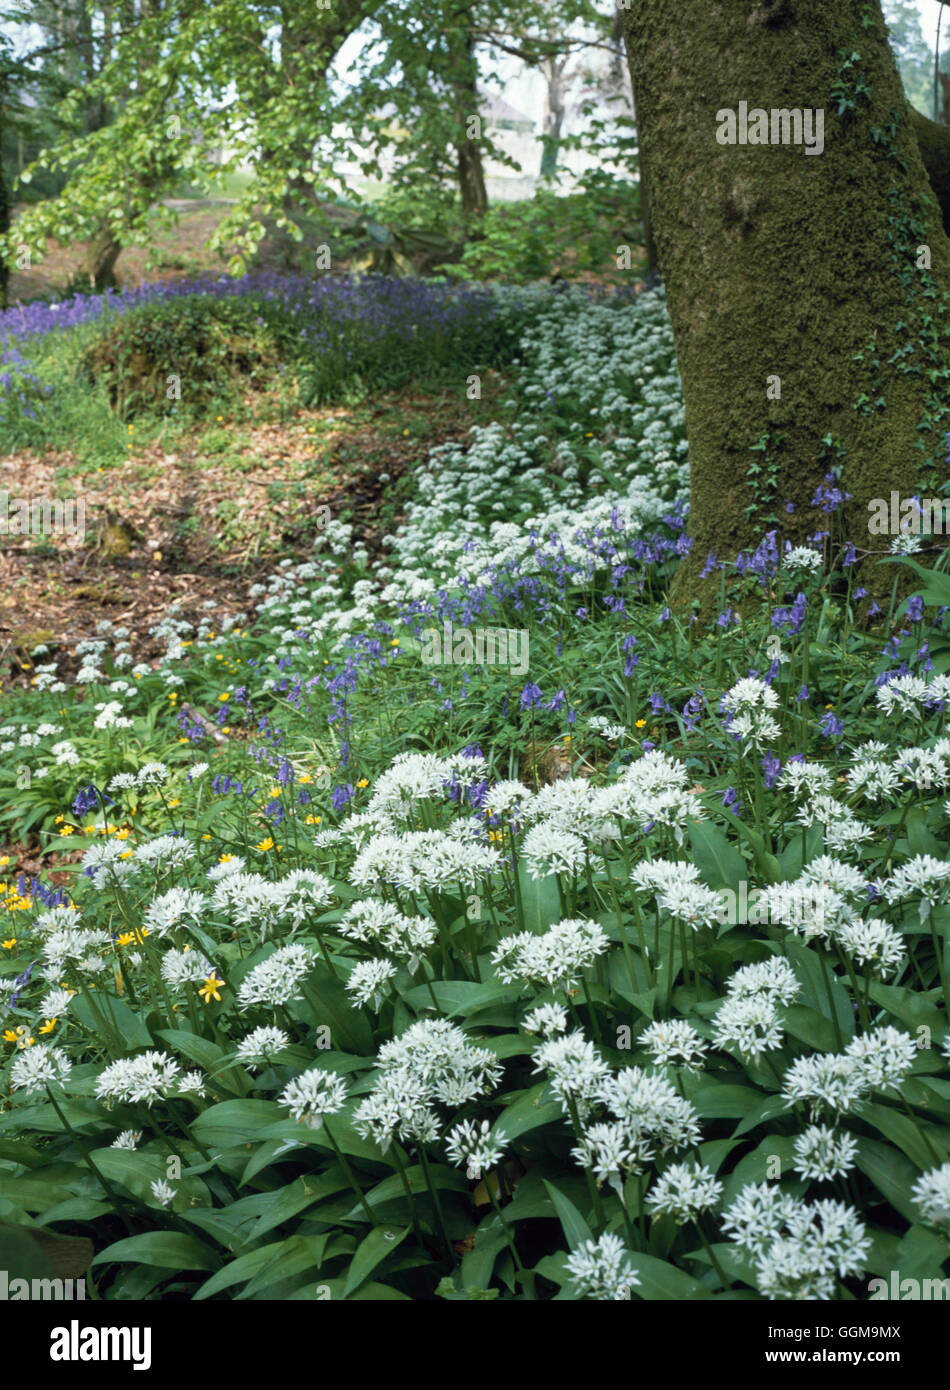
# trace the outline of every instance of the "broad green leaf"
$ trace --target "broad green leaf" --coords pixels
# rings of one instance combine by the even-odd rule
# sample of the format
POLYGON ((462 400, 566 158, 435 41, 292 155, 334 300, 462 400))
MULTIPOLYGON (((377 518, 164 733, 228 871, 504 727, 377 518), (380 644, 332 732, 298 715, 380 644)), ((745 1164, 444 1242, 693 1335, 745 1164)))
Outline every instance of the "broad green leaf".
POLYGON ((210 1249, 196 1238, 185 1233, 159 1230, 143 1233, 115 1242, 97 1255, 92 1261, 93 1265, 108 1263, 135 1263, 166 1268, 172 1270, 214 1270, 219 1262, 210 1249))
POLYGON ((403 1227, 387 1226, 378 1226, 371 1230, 357 1248, 347 1273, 342 1296, 347 1297, 363 1283, 372 1271, 398 1247, 412 1228, 408 1225, 403 1227))

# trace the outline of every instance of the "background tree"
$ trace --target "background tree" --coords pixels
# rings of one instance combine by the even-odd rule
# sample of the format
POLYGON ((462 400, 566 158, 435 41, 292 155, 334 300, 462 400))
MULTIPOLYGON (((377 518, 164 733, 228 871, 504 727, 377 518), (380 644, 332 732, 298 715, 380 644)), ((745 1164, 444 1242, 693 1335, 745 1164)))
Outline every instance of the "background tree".
POLYGON ((943 483, 950 398, 947 290, 950 286, 950 248, 923 165, 877 0, 758 0, 710 7, 704 0, 636 0, 624 21, 640 136, 649 172, 652 220, 675 336, 690 442, 692 575, 713 551, 730 556, 775 522, 802 534, 814 532, 814 512, 803 515, 827 473, 836 472, 852 497, 846 521, 855 543, 869 547, 867 503, 896 490, 905 496, 943 483), (749 107, 824 109, 824 151, 811 157, 796 145, 718 144, 717 111, 749 107), (788 498, 797 514, 779 513, 788 498))

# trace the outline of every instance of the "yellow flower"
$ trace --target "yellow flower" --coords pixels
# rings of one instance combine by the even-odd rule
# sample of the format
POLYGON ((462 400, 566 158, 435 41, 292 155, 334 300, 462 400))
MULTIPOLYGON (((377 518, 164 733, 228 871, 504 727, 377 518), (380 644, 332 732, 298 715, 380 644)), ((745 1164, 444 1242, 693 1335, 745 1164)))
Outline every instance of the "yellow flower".
POLYGON ((357 788, 364 788, 369 785, 368 779, 362 778, 357 781, 357 788))
POLYGON ((17 945, 17 938, 11 938, 6 940, 2 941, 2 948, 7 950, 12 949, 17 945))
POLYGON ((220 855, 217 862, 222 863, 230 862, 233 857, 230 853, 225 853, 220 855))
POLYGON ((176 807, 180 805, 180 799, 175 798, 169 800, 168 805, 172 808, 176 807))
POLYGON ((397 637, 391 641, 391 647, 398 647, 400 644, 400 639, 397 637))
POLYGON ((203 986, 198 990, 199 995, 203 997, 206 1004, 211 1002, 211 1000, 220 1001, 220 989, 224 986, 225 982, 217 976, 213 970, 210 975, 205 980, 203 986))
POLYGON ((305 819, 305 824, 319 824, 323 821, 321 816, 314 816, 309 813, 305 819))
POLYGON ((313 779, 310 773, 304 773, 300 775, 299 781, 302 783, 310 783, 313 779))
POLYGON ((257 843, 257 849, 264 852, 268 851, 274 847, 274 841, 272 837, 267 837, 267 838, 257 843))
POLYGON ((55 1017, 48 1020, 41 1024, 38 1030, 40 1034, 47 1034, 53 1031, 58 1020, 55 1017))
POLYGON ((646 720, 641 718, 635 721, 635 727, 639 729, 645 727, 646 723, 646 720))
POLYGON ((168 697, 172 702, 177 701, 178 697, 178 693, 173 691, 169 693, 168 697))
POLYGON ((142 942, 149 934, 149 929, 143 927, 137 931, 121 933, 117 938, 117 944, 121 946, 125 946, 130 944, 134 941, 142 942))
POLYGON ((3 1033, 4 1040, 10 1043, 15 1043, 18 1039, 18 1034, 24 1031, 23 1026, 21 1026, 17 1029, 6 1029, 3 1033))
POLYGON ((75 827, 68 825, 64 825, 60 831, 60 837, 66 837, 71 835, 74 833, 75 827))
POLYGON ((228 701, 231 697, 230 692, 226 692, 218 696, 219 701, 224 702, 228 701))

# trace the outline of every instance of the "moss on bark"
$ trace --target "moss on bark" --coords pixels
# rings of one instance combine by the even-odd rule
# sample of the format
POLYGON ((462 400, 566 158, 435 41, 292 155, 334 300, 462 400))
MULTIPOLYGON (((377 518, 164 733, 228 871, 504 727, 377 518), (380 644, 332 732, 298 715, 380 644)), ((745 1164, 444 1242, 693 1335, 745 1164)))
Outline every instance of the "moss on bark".
POLYGON ((639 136, 650 172, 651 212, 677 347, 690 449, 693 552, 684 588, 696 593, 695 577, 710 551, 729 559, 779 517, 787 534, 799 537, 817 530, 811 498, 830 465, 837 463, 852 500, 845 519, 850 533, 861 549, 883 545, 867 529, 869 499, 914 492, 946 455, 939 397, 950 402, 947 377, 948 311, 941 298, 950 284, 950 248, 927 178, 877 0, 750 0, 719 5, 705 0, 635 0, 625 15, 625 36, 638 110, 639 136), (803 144, 718 144, 717 112, 743 103, 751 108, 824 110, 824 152, 808 155, 803 144), (780 399, 768 399, 769 377, 780 378, 780 399), (928 245, 930 268, 918 268, 918 247, 928 245))

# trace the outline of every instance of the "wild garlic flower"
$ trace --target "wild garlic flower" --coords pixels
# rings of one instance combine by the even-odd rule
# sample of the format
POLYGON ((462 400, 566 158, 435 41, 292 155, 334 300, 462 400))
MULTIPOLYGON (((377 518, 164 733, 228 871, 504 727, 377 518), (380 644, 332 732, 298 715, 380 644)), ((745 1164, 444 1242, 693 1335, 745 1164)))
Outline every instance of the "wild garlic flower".
POLYGON ((902 935, 886 922, 880 919, 862 920, 856 919, 836 930, 836 940, 844 952, 853 958, 857 964, 884 979, 896 972, 905 956, 905 947, 902 935))
POLYGON ((652 1023, 639 1035, 639 1042, 650 1053, 657 1064, 679 1066, 694 1071, 701 1071, 710 1044, 685 1020, 665 1020, 652 1023))
POLYGON ((236 1058, 252 1070, 256 1070, 262 1062, 269 1062, 286 1048, 290 1046, 291 1041, 289 1035, 281 1028, 271 1025, 262 1025, 253 1029, 242 1038, 236 1047, 236 1058))
POLYGON ((853 1168, 857 1147, 856 1141, 847 1133, 824 1126, 812 1125, 794 1139, 794 1168, 803 1178, 827 1181, 846 1174, 853 1168))
POLYGON ((245 1009, 258 1004, 274 1008, 284 1005, 300 996, 302 982, 312 966, 315 954, 312 948, 302 943, 295 942, 279 948, 265 960, 252 968, 241 982, 238 991, 238 1003, 240 1008, 245 1009))
POLYGON ((606 1181, 624 1202, 624 1178, 630 1174, 641 1175, 655 1158, 655 1150, 648 1135, 638 1132, 623 1120, 593 1124, 585 1129, 580 1143, 572 1149, 572 1155, 577 1163, 593 1173, 598 1187, 606 1181))
POLYGON ((726 1049, 734 1047, 745 1057, 759 1057, 762 1053, 782 1047, 784 1037, 784 1029, 771 998, 762 994, 727 997, 718 1010, 713 1021, 713 1043, 717 1048, 726 1049))
POLYGON ((629 1261, 629 1252, 619 1237, 605 1232, 597 1241, 587 1240, 568 1255, 565 1266, 580 1297, 601 1301, 619 1301, 629 1299, 631 1288, 641 1282, 629 1261))
POLYGON ((383 958, 370 961, 359 962, 353 968, 346 982, 345 988, 353 997, 356 1004, 369 1006, 378 1012, 388 992, 397 970, 395 963, 390 960, 383 958))
POLYGON ((543 935, 525 932, 502 939, 491 956, 499 979, 506 983, 522 980, 526 983, 542 983, 552 988, 571 989, 577 986, 583 974, 593 963, 595 959, 609 948, 609 943, 601 927, 596 923, 582 919, 566 919, 554 925, 543 935))
POLYGON ((701 1135, 698 1117, 691 1103, 680 1095, 673 1085, 660 1075, 637 1067, 630 1067, 600 1079, 596 1089, 596 1096, 615 1117, 626 1124, 632 1137, 644 1137, 663 1154, 697 1144, 701 1135))
POLYGON ((567 1012, 562 1006, 553 1003, 538 1006, 527 1014, 522 1021, 522 1029, 529 1034, 540 1033, 545 1039, 566 1031, 569 1022, 567 1012))
POLYGON ((207 900, 204 893, 175 886, 151 901, 143 913, 143 922, 150 932, 160 938, 186 921, 190 926, 200 922, 207 900))
POLYGON ((10 1069, 10 1083, 13 1090, 22 1090, 28 1095, 44 1092, 49 1084, 53 1083, 62 1086, 68 1081, 72 1065, 64 1051, 49 1044, 37 1044, 17 1052, 10 1069))
POLYGON ((465 1165, 468 1181, 477 1181, 499 1164, 504 1152, 504 1134, 493 1134, 488 1120, 476 1121, 466 1120, 457 1125, 446 1135, 446 1151, 450 1161, 458 1166, 465 1165))
POLYGON ((183 836, 172 834, 165 834, 153 838, 138 846, 134 852, 136 863, 154 866, 163 874, 182 867, 196 856, 195 845, 183 836))
POLYGON ((722 1229, 737 1245, 752 1255, 756 1265, 756 1281, 760 1291, 769 1299, 804 1300, 828 1300, 834 1297, 837 1279, 861 1274, 871 1242, 863 1223, 853 1208, 829 1199, 811 1205, 785 1194, 769 1183, 745 1187, 723 1217, 722 1229))
POLYGON ((432 1142, 440 1134, 441 1122, 435 1105, 460 1106, 491 1091, 501 1077, 501 1069, 493 1052, 470 1045, 463 1031, 442 1018, 419 1020, 380 1048, 377 1060, 378 1074, 373 1090, 354 1112, 354 1125, 361 1136, 374 1139, 384 1153, 394 1137, 413 1142, 432 1142))
POLYGON ((917 1181, 911 1189, 911 1197, 918 1207, 925 1224, 938 1228, 946 1238, 950 1238, 950 1163, 946 1163, 938 1167, 927 1171, 917 1181))
POLYGON ((742 967, 733 973, 727 983, 727 995, 733 999, 764 998, 774 1004, 788 1005, 794 1002, 801 992, 801 986, 789 962, 781 956, 777 956, 742 967))
POLYGON ((173 949, 166 952, 161 961, 161 975, 163 980, 174 989, 183 988, 186 984, 199 982, 208 978, 212 971, 211 963, 201 953, 189 949, 179 950, 173 949))
POLYGON ((118 1149, 129 1150, 135 1150, 142 1136, 142 1132, 129 1129, 120 1132, 109 1147, 118 1149))
POLYGON ((656 1214, 671 1214, 679 1225, 692 1220, 716 1205, 722 1194, 723 1186, 706 1165, 698 1165, 672 1164, 651 1186, 648 1196, 648 1202, 656 1214))
POLYGON ((152 1181, 150 1185, 153 1197, 162 1207, 167 1207, 171 1205, 175 1197, 177 1191, 176 1187, 161 1179, 152 1181))
POLYGON ((340 1076, 317 1067, 309 1070, 292 1079, 283 1090, 278 1103, 289 1108, 293 1118, 314 1130, 319 1130, 322 1126, 325 1116, 338 1112, 345 1103, 347 1095, 346 1083, 340 1076))
POLYGON ((105 1067, 96 1080, 95 1092, 98 1099, 108 1102, 139 1103, 148 1104, 168 1096, 176 1091, 181 1073, 180 1065, 165 1052, 149 1051, 134 1057, 120 1059, 105 1067))
POLYGON ((883 896, 891 904, 919 897, 919 913, 921 922, 927 919, 933 906, 950 902, 950 861, 939 860, 927 854, 918 854, 894 871, 890 878, 883 882, 883 896))
POLYGON ((537 880, 556 874, 575 874, 583 871, 586 861, 585 843, 575 834, 549 821, 542 821, 532 826, 525 836, 521 846, 522 857, 531 878, 537 880))
POLYGON ((548 1071, 550 1085, 562 1103, 565 1113, 570 1114, 571 1105, 576 1107, 580 1120, 584 1121, 599 1097, 601 1085, 610 1077, 609 1067, 598 1054, 593 1043, 586 1039, 581 1031, 577 1030, 569 1034, 551 1039, 543 1043, 534 1054, 535 1072, 548 1071))

